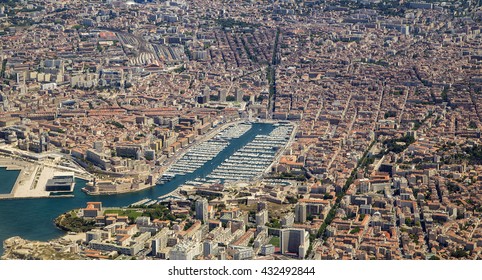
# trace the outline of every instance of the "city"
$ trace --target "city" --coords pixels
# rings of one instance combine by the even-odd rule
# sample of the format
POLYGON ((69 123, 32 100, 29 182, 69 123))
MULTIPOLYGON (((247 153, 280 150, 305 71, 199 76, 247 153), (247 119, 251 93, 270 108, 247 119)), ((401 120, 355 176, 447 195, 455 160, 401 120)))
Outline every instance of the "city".
POLYGON ((480 1, 304 0, 261 0, 253 1, 213 0, 91 1, 0 0, 0 183, 0 204, 2 259, 229 260, 430 260, 481 259, 482 243, 482 6, 480 1), (23 232, 12 224, 29 225, 23 232))

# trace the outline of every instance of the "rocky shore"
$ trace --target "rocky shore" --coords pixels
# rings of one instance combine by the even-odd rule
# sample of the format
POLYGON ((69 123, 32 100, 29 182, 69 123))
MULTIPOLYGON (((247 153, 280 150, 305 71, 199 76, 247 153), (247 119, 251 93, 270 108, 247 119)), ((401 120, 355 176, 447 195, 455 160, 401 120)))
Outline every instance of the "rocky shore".
POLYGON ((20 237, 16 236, 5 240, 3 245, 5 250, 3 255, 0 259, 3 260, 81 260, 86 259, 77 253, 77 244, 73 244, 69 241, 62 238, 46 242, 32 241, 23 239, 20 237))

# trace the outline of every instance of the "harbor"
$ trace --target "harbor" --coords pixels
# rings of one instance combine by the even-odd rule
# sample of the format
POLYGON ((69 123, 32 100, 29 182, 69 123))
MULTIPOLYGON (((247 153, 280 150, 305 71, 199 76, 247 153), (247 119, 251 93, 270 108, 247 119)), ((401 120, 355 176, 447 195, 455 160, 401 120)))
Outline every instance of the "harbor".
POLYGON ((0 167, 0 182, 2 182, 0 185, 0 197, 5 197, 9 195, 12 191, 13 187, 18 179, 18 174, 19 176, 21 170, 4 167, 0 167))
POLYGON ((233 139, 238 139, 243 136, 246 132, 252 128, 252 124, 238 123, 228 127, 220 132, 213 138, 189 149, 181 158, 169 167, 166 171, 159 179, 157 183, 159 184, 163 184, 171 180, 176 176, 182 176, 191 173, 200 168, 210 161, 226 148, 233 139))
POLYGON ((165 172, 169 175, 184 175, 188 173, 191 173, 202 166, 207 162, 211 160, 218 154, 228 146, 228 142, 224 140, 209 140, 189 150, 180 160, 175 163, 165 172))
POLYGON ((254 140, 236 152, 215 169, 213 172, 206 177, 208 179, 226 181, 240 181, 238 180, 248 181, 258 177, 265 173, 275 158, 276 155, 288 142, 294 126, 287 124, 278 126, 268 135, 257 135, 254 140))
MULTIPOLYGON (((162 185, 158 185, 138 192, 112 195, 89 196, 80 190, 85 186, 86 181, 76 178, 76 185, 71 197, 60 197, 53 200, 51 198, 23 199, 4 200, 0 201, 0 218, 3 222, 3 226, 0 229, 0 242, 12 236, 20 236, 27 239, 44 241, 59 237, 65 233, 57 228, 52 224, 53 219, 65 212, 85 206, 88 201, 101 201, 105 207, 124 207, 140 201, 144 199, 150 199, 143 204, 150 203, 154 199, 156 204, 161 200, 175 199, 178 195, 176 191, 181 185, 185 184, 189 181, 193 181, 197 178, 204 178, 211 173, 214 169, 237 151, 255 139, 257 135, 268 135, 275 127, 271 124, 253 123, 251 128, 239 138, 234 138, 230 141, 228 146, 224 149, 208 163, 191 173, 176 177, 162 185), (31 227, 33 220, 36 226, 31 227)), ((0 247, 0 254, 4 249, 0 247)))
POLYGON ((7 171, 13 170, 17 171, 17 175, 10 192, 2 192, 0 195, 0 200, 5 199, 15 199, 32 198, 53 197, 59 195, 65 195, 72 192, 74 188, 74 172, 70 171, 66 173, 66 167, 59 167, 48 162, 36 162, 24 160, 4 157, 0 157, 0 166, 6 168, 7 171), (65 182, 65 187, 61 189, 59 187, 58 177, 66 176, 67 175, 72 178, 70 183, 65 182))

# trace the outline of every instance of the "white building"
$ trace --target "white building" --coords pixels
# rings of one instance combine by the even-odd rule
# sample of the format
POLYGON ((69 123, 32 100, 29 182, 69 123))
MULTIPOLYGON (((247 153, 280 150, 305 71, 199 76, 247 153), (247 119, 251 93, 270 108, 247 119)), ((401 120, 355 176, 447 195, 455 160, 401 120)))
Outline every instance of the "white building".
POLYGON ((186 242, 179 243, 172 248, 169 255, 171 260, 190 260, 194 259, 194 257, 203 253, 203 250, 202 243, 198 242, 190 241, 184 241, 186 242))
POLYGON ((309 234, 303 229, 297 229, 292 228, 288 229, 284 229, 280 230, 280 237, 281 253, 284 255, 292 255, 290 254, 296 255, 300 258, 305 258, 310 243, 309 238, 309 234))

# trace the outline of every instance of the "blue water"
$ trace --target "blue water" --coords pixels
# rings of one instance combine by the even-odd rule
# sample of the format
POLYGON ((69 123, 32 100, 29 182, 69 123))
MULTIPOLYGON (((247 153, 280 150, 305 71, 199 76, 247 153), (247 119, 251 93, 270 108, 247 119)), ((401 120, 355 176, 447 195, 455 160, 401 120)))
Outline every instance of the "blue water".
POLYGON ((0 194, 9 194, 11 191, 13 187, 20 172, 19 170, 8 170, 7 171, 5 167, 0 167, 0 194))
MULTIPOLYGON (((0 255, 3 254, 3 241, 8 238, 14 236, 20 236, 26 239, 44 241, 59 237, 65 233, 55 227, 53 220, 59 215, 72 209, 84 207, 88 201, 101 201, 103 205, 108 207, 119 206, 125 206, 141 200, 145 198, 156 198, 172 191, 187 181, 206 176, 227 158, 239 149, 254 139, 256 135, 263 134, 268 134, 275 128, 269 124, 253 124, 252 128, 239 139, 233 139, 230 144, 213 159, 194 172, 183 176, 177 176, 171 181, 163 185, 159 185, 149 189, 134 193, 104 196, 89 196, 81 191, 86 182, 80 179, 76 180, 76 186, 74 190, 74 197, 64 198, 53 198, 10 200, 0 200, 0 245, 0 255)), ((14 184, 16 177, 12 180, 11 187, 14 184)))

